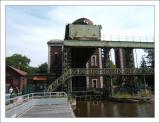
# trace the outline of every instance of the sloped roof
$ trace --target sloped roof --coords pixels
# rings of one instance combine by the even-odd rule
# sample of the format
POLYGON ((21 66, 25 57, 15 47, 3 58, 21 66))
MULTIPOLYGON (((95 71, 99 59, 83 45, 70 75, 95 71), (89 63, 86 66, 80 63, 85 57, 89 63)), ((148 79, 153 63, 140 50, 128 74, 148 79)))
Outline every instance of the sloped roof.
POLYGON ((27 72, 21 70, 17 68, 11 66, 7 66, 18 73, 23 76, 27 75, 27 72))

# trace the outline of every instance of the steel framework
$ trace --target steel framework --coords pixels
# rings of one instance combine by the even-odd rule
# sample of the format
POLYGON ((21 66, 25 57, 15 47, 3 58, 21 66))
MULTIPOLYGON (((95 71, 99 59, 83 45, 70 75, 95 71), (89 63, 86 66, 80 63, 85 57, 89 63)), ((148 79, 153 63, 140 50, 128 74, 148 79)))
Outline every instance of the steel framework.
POLYGON ((64 73, 58 78, 53 82, 52 82, 50 86, 49 86, 47 91, 49 92, 54 91, 61 85, 65 83, 66 81, 72 77, 77 76, 91 76, 104 75, 108 76, 117 75, 128 75, 132 76, 147 75, 154 75, 154 69, 150 68, 123 68, 125 69, 118 68, 112 69, 114 68, 101 68, 103 69, 95 68, 69 68, 71 69, 66 69, 64 73))

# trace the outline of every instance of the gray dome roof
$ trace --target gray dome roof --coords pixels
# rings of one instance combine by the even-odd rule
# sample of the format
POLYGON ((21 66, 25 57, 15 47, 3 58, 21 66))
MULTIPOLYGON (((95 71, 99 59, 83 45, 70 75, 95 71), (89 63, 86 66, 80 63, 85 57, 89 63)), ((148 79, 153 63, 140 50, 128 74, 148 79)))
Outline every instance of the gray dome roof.
POLYGON ((78 24, 89 25, 93 25, 93 22, 90 20, 86 18, 81 18, 76 20, 71 24, 78 24))

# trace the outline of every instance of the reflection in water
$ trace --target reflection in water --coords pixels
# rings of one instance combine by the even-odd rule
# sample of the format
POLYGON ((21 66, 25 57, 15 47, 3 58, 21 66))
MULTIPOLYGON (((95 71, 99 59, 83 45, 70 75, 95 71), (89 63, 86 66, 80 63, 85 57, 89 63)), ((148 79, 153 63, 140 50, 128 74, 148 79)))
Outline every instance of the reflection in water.
POLYGON ((77 101, 76 109, 74 110, 76 117, 154 117, 154 102, 152 103, 121 103, 106 101, 77 101))

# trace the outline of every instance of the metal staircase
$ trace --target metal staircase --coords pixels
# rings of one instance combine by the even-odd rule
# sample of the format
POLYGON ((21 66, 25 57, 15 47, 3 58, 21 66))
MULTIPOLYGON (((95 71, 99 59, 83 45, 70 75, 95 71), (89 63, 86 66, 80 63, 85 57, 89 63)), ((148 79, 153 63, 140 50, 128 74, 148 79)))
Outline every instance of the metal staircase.
POLYGON ((51 92, 55 90, 61 85, 68 79, 72 77, 72 73, 71 69, 68 69, 68 70, 63 73, 63 74, 50 84, 47 90, 47 92, 51 92))
POLYGON ((88 76, 105 75, 109 76, 114 75, 128 75, 132 76, 141 75, 145 76, 146 75, 154 75, 154 69, 152 68, 123 68, 125 69, 117 68, 101 68, 103 69, 95 68, 70 68, 66 70, 65 70, 63 74, 50 84, 47 90, 47 92, 51 92, 56 90, 59 86, 63 84, 70 78, 74 76, 88 76))

